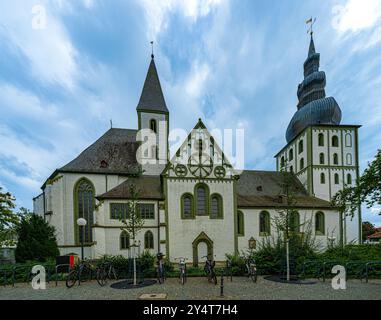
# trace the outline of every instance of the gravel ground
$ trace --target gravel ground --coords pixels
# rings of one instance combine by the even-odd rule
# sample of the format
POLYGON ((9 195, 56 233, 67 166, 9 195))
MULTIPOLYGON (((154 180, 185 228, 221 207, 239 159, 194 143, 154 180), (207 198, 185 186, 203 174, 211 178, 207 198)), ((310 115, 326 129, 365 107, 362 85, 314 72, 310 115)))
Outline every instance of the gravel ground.
MULTIPOLYGON (((14 288, 10 286, 4 287, 0 287, 0 300, 108 300, 112 299, 119 300, 131 300, 138 299, 141 294, 166 293, 169 300, 188 300, 199 299, 204 300, 215 299, 219 299, 220 287, 208 283, 205 278, 189 278, 185 286, 180 285, 178 279, 168 279, 164 285, 157 284, 147 287, 137 289, 121 290, 111 288, 110 284, 115 283, 115 281, 109 283, 104 287, 100 287, 96 281, 87 282, 67 290, 63 282, 59 283, 57 288, 54 283, 47 284, 47 290, 33 290, 29 284, 17 284, 14 288)), ((371 280, 367 283, 356 280, 348 280, 346 290, 333 290, 329 279, 325 282, 312 280, 316 284, 307 284, 303 285, 278 283, 266 280, 262 277, 258 277, 258 282, 254 284, 246 278, 241 278, 235 277, 232 282, 225 280, 225 297, 222 299, 257 300, 272 300, 276 299, 299 300, 312 300, 316 299, 329 300, 354 299, 375 300, 381 300, 381 280, 371 280)))

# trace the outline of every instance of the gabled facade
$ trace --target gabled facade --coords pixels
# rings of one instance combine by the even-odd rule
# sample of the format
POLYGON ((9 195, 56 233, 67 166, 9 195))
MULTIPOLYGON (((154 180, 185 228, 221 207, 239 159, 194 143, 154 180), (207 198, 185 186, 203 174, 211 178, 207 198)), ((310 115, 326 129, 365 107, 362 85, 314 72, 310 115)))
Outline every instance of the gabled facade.
MULTIPOLYGON (((138 120, 138 130, 122 129, 111 129, 75 159, 53 173, 42 187, 43 193, 34 199, 35 213, 43 215, 47 221, 56 227, 58 243, 62 254, 80 252, 81 235, 75 221, 81 216, 88 221, 85 232, 86 257, 98 257, 105 255, 129 255, 132 241, 121 229, 120 218, 128 217, 128 203, 131 199, 130 186, 135 185, 138 192, 140 213, 145 222, 136 240, 140 242, 140 251, 148 250, 152 253, 163 252, 171 262, 180 257, 185 257, 196 266, 206 255, 213 256, 216 261, 225 261, 226 255, 256 248, 256 244, 262 240, 276 235, 271 222, 288 206, 284 203, 282 185, 285 173, 264 171, 236 171, 204 124, 200 119, 174 156, 169 161, 168 142, 168 127, 170 116, 163 94, 153 55, 137 108, 138 120), (154 148, 142 152, 141 132, 145 128, 157 144, 154 148)), ((313 144, 320 131, 325 132, 327 144, 331 136, 323 125, 308 126, 295 135, 277 157, 278 169, 286 165, 286 160, 280 163, 282 157, 292 148, 296 149, 301 139, 305 140, 304 150, 295 154, 295 161, 300 161, 299 157, 305 157, 305 169, 294 163, 294 174, 288 173, 295 198, 298 212, 295 218, 301 226, 309 222, 315 237, 322 247, 327 246, 328 237, 340 237, 340 214, 329 204, 330 187, 319 186, 310 178, 320 170, 327 170, 333 174, 334 170, 353 170, 357 168, 357 149, 350 149, 342 148, 341 159, 351 150, 354 161, 349 169, 342 166, 323 168, 316 164, 313 144)), ((353 128, 336 126, 328 130, 345 130, 336 134, 342 139, 346 139, 346 129, 351 133, 356 148, 357 131, 353 128)), ((304 233, 302 227, 295 232, 304 233)), ((347 171, 341 171, 341 176, 345 175, 347 171)), ((329 147, 325 152, 331 153, 329 147)))

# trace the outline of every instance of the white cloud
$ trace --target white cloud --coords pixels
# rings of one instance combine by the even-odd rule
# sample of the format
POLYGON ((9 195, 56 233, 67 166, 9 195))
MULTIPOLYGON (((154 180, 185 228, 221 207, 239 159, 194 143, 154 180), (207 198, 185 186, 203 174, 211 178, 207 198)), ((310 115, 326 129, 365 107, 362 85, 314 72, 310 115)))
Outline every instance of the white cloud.
POLYGON ((370 209, 371 213, 374 214, 379 215, 381 212, 381 208, 379 207, 374 207, 370 209))
POLYGON ((344 33, 349 31, 354 32, 358 32, 372 27, 381 20, 381 2, 378 0, 348 0, 344 6, 339 5, 334 7, 332 12, 334 16, 332 23, 334 28, 341 33, 344 33))
POLYGON ((15 1, 7 1, 0 12, 0 18, 3 27, 0 30, 0 40, 9 42, 18 49, 26 56, 30 63, 31 67, 30 71, 36 80, 51 83, 56 83, 68 87, 72 87, 76 70, 75 58, 76 54, 75 48, 73 47, 64 27, 54 14, 54 10, 48 10, 48 6, 41 6, 45 9, 46 25, 43 29, 34 29, 33 24, 38 13, 32 13, 33 5, 21 4, 15 1))
POLYGON ((158 34, 168 28, 167 27, 168 15, 176 11, 188 18, 193 22, 197 21, 199 17, 207 16, 211 12, 213 8, 219 5, 223 0, 159 0, 161 1, 153 0, 139 0, 138 3, 142 5, 145 11, 147 23, 149 24, 148 35, 150 39, 155 39, 158 34))
POLYGON ((207 81, 210 71, 210 70, 209 66, 205 63, 204 62, 201 66, 198 62, 195 62, 191 70, 189 79, 186 81, 185 85, 185 89, 188 94, 196 98, 200 96, 203 91, 205 87, 205 82, 207 81))

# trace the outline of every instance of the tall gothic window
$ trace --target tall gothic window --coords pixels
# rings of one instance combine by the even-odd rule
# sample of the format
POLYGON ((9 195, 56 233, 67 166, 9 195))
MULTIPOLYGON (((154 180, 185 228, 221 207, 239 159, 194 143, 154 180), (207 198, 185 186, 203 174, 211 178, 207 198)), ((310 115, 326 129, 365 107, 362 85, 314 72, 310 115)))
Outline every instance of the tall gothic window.
POLYGON ((352 147, 352 135, 348 133, 347 133, 345 137, 345 141, 346 147, 352 147))
POLYGON ((211 210, 210 217, 213 218, 222 218, 222 198, 218 195, 212 195, 211 200, 211 210))
POLYGON ((351 174, 347 174, 347 185, 352 185, 352 175, 351 174))
POLYGON ((338 147, 339 145, 339 140, 337 136, 336 135, 332 137, 332 146, 334 147, 338 147))
MULTIPOLYGON (((94 214, 93 216, 94 208, 94 197, 95 191, 93 186, 90 181, 86 179, 82 179, 76 184, 75 191, 75 211, 77 218, 83 218, 88 222, 84 228, 84 243, 90 243, 93 241, 92 232, 92 227, 94 223, 94 214)), ((79 244, 82 240, 82 233, 77 225, 75 220, 77 232, 78 237, 77 238, 79 244)))
POLYGON ((325 231, 325 220, 324 213, 320 212, 317 212, 315 216, 315 233, 318 235, 324 235, 325 231))
POLYGON ((285 159, 283 155, 281 158, 281 168, 284 168, 285 164, 285 159))
POLYGON ((129 235, 126 231, 122 231, 121 235, 120 236, 120 249, 123 250, 129 249, 130 245, 130 239, 129 235))
POLYGON ((191 194, 187 194, 182 197, 182 217, 186 219, 189 219, 193 217, 193 197, 191 194))
POLYGON ((304 161, 303 157, 300 161, 300 170, 303 170, 304 168, 304 161))
POLYGON ((270 233, 270 214, 266 211, 262 211, 260 214, 260 221, 259 225, 260 229, 259 231, 261 235, 269 235, 270 233))
POLYGON ((333 156, 333 161, 334 165, 338 165, 339 164, 338 155, 336 152, 333 156))
POLYGON ((144 245, 145 249, 154 249, 154 242, 153 233, 151 231, 147 231, 144 236, 144 245))
POLYGON ((208 214, 207 205, 207 196, 208 198, 207 192, 207 188, 205 185, 201 185, 196 188, 196 192, 197 200, 196 199, 197 207, 197 215, 206 215, 208 214))

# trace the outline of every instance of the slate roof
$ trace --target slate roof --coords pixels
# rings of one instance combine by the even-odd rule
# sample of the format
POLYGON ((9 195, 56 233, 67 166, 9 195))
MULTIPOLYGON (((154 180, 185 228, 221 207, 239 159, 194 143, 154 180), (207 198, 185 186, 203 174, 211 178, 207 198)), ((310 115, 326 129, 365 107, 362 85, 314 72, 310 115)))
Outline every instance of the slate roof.
MULTIPOLYGON (((285 207, 285 204, 280 197, 282 193, 282 188, 281 186, 284 179, 283 173, 279 172, 263 171, 243 171, 237 183, 237 197, 238 207, 245 208, 253 208, 258 207, 262 208, 267 207, 285 207)), ((297 208, 332 208, 329 202, 309 195, 297 177, 289 173, 292 184, 291 190, 294 194, 297 208)))
POLYGON ((92 173, 117 174, 136 174, 139 170, 139 165, 136 158, 136 152, 139 146, 138 142, 136 142, 136 138, 137 130, 123 129, 118 129, 114 128, 109 130, 93 144, 86 149, 76 158, 58 170, 59 172, 92 173))
POLYGON ((164 199, 163 190, 160 176, 142 176, 138 177, 131 177, 121 184, 107 192, 97 197, 99 199, 131 199, 130 189, 130 185, 133 184, 136 186, 136 190, 138 193, 139 200, 140 199, 160 200, 164 199))
POLYGON ((162 112, 169 113, 164 97, 161 86, 159 78, 155 64, 154 59, 152 58, 147 74, 138 106, 137 107, 137 111, 149 110, 162 112))

